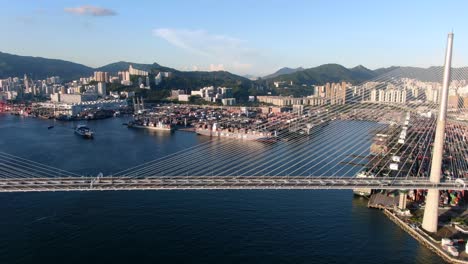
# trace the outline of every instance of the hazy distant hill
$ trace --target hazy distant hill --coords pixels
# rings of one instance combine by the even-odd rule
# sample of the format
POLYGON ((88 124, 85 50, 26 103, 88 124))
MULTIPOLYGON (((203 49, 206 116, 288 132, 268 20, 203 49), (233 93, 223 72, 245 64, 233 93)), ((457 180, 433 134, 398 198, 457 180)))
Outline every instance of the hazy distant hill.
POLYGON ((42 79, 51 76, 57 75, 65 79, 72 79, 91 75, 94 69, 84 65, 62 60, 28 56, 22 56, 5 53, 0 52, 0 78, 5 78, 15 76, 21 77, 27 74, 35 79, 42 79))
MULTIPOLYGON (((423 81, 438 82, 442 82, 443 66, 434 66, 427 68, 393 66, 385 68, 380 68, 375 70, 371 70, 361 65, 351 68, 346 68, 337 64, 325 64, 320 66, 299 71, 288 74, 284 74, 268 79, 268 81, 284 81, 288 82, 293 81, 293 83, 297 85, 306 84, 323 84, 327 82, 331 82, 348 81, 354 84, 358 84, 370 80, 382 80, 391 77, 402 77, 416 79, 423 81)), ((455 80, 468 79, 468 67, 452 68, 452 79, 455 80)))
POLYGON ((283 67, 274 73, 269 75, 264 76, 263 79, 268 79, 276 77, 282 75, 286 74, 290 74, 296 72, 304 70, 304 68, 300 67, 299 68, 295 68, 283 67))
MULTIPOLYGON (((416 79, 423 81, 432 82, 442 82, 443 76, 443 72, 444 68, 441 66, 432 66, 428 68, 408 67, 393 66, 388 68, 381 68, 374 71, 380 78, 384 78, 384 76, 389 76, 402 77, 416 79)), ((452 68, 451 76, 452 80, 464 80, 468 79, 468 67, 461 67, 459 68, 452 68)))
POLYGON ((377 73, 364 67, 365 66, 360 65, 356 67, 348 69, 341 65, 337 64, 325 64, 320 66, 299 71, 293 73, 280 75, 275 77, 270 80, 275 81, 284 81, 289 82, 291 81, 296 84, 306 84, 310 85, 315 84, 323 84, 327 82, 336 82, 347 81, 353 83, 359 83, 373 78, 377 76, 377 73))
POLYGON ((241 76, 250 80, 257 80, 258 78, 259 77, 254 75, 248 74, 241 76))
POLYGON ((379 68, 373 71, 377 74, 375 75, 378 76, 383 75, 396 70, 400 69, 400 67, 398 66, 390 66, 392 67, 383 68, 379 68))

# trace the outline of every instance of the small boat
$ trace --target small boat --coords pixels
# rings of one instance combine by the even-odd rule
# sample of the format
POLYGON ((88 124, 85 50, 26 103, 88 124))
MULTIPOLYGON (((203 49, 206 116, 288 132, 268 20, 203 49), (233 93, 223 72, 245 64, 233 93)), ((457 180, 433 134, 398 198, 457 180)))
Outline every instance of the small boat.
POLYGON ((49 128, 47 129, 51 129, 55 127, 52 125, 47 127, 49 128))
POLYGON ((75 132, 76 134, 81 136, 85 138, 89 138, 89 139, 93 138, 94 134, 94 133, 90 128, 85 125, 78 125, 75 130, 75 132))

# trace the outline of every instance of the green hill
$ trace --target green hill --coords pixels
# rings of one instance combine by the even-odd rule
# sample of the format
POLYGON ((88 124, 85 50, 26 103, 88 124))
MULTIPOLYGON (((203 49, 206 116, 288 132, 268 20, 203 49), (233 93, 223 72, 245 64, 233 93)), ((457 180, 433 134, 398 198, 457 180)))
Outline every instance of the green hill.
POLYGON ((66 80, 69 80, 85 76, 89 76, 93 73, 94 69, 84 65, 62 60, 28 56, 22 56, 5 53, 0 52, 0 78, 4 78, 16 76, 21 77, 26 74, 35 79, 43 79, 49 76, 53 76, 57 75, 66 80))
POLYGON ((328 82, 337 82, 346 81, 355 84, 371 79, 377 76, 377 73, 370 70, 361 65, 350 69, 338 64, 325 64, 320 66, 303 70, 288 74, 281 75, 268 80, 272 82, 277 81, 292 82, 297 85, 320 85, 324 84, 328 82))
POLYGON ((146 64, 136 63, 130 62, 121 61, 113 63, 97 68, 95 70, 109 72, 115 74, 119 71, 123 71, 128 70, 128 69, 131 64, 134 68, 147 71, 149 72, 154 71, 168 71, 172 72, 176 70, 174 69, 162 66, 156 63, 150 64, 146 64))
POLYGON ((294 68, 284 67, 280 69, 272 74, 267 75, 262 78, 264 79, 268 79, 276 77, 282 75, 286 74, 290 74, 296 72, 304 70, 305 69, 301 67, 297 68, 294 68))

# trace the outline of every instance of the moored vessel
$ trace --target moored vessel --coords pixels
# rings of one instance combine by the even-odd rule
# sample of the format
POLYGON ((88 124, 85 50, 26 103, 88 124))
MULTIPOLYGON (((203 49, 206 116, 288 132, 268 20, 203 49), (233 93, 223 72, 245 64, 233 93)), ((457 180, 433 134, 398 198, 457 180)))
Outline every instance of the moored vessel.
POLYGON ((269 142, 277 140, 276 132, 262 131, 255 130, 244 128, 237 129, 231 128, 226 128, 222 129, 218 127, 217 123, 215 123, 211 126, 207 125, 203 125, 196 127, 195 132, 199 135, 215 137, 219 137, 237 139, 241 140, 262 141, 267 141, 269 142))
POLYGON ((175 129, 173 125, 164 123, 161 121, 140 120, 133 120, 135 121, 131 121, 126 125, 130 128, 139 128, 153 130, 167 131, 171 131, 175 129))

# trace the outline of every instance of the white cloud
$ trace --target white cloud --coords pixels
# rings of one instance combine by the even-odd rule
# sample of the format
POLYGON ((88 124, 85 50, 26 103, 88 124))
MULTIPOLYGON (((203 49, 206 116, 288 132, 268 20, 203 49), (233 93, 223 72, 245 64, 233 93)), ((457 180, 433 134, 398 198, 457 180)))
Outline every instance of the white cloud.
POLYGON ((86 6, 82 6, 70 8, 65 8, 64 11, 68 13, 79 15, 98 16, 113 16, 118 14, 114 11, 110 9, 93 6, 89 5, 84 5, 86 6))
MULTIPOLYGON (((160 28, 152 30, 154 35, 166 41, 174 46, 184 50, 201 60, 211 64, 207 70, 214 71, 226 70, 244 73, 252 68, 254 62, 259 56, 258 52, 252 49, 247 46, 247 41, 225 35, 215 34, 211 34, 204 30, 191 30, 181 29, 160 28)), ((205 67, 197 67, 198 70, 205 67)))

